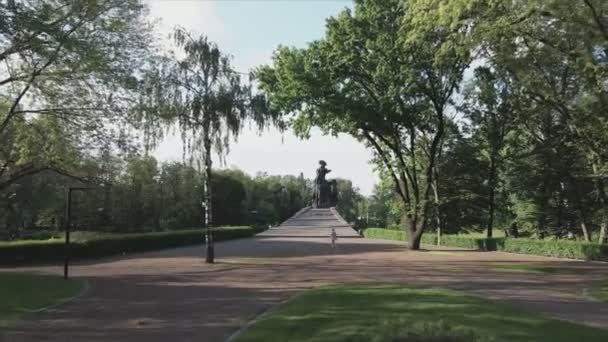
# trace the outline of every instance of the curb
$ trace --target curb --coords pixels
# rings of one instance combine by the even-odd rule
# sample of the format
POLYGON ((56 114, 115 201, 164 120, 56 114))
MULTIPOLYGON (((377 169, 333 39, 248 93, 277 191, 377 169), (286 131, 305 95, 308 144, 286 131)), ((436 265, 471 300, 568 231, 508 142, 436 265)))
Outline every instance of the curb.
POLYGON ((88 280, 82 280, 82 288, 79 292, 79 293, 74 296, 66 298, 64 298, 53 304, 49 306, 31 310, 23 310, 23 312, 28 313, 37 313, 53 309, 62 305, 80 298, 86 294, 89 290, 90 289, 90 285, 88 280))
POLYGON ((273 313, 279 309, 282 306, 288 302, 302 295, 306 290, 284 299, 275 305, 267 309, 263 310, 251 320, 249 321, 226 339, 225 342, 232 342, 246 332, 252 326, 258 322, 264 317, 273 313))
POLYGON ((313 207, 309 206, 301 209, 289 218, 280 224, 279 226, 281 226, 286 223, 297 218, 302 215, 311 210, 312 208, 313 207))
POLYGON ((296 218, 304 214, 312 209, 312 207, 310 206, 303 208, 294 214, 290 219, 296 218))
POLYGON ((338 212, 335 207, 331 207, 330 210, 335 217, 342 223, 351 227, 352 227, 338 212))

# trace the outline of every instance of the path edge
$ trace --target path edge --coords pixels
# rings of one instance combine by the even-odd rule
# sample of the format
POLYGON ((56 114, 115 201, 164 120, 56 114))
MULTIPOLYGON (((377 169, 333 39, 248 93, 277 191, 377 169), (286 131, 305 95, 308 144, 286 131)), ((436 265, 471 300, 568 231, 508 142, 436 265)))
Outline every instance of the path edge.
POLYGON ((291 218, 296 218, 304 214, 312 209, 312 207, 310 206, 308 206, 301 209, 292 216, 291 218))
POLYGON ((301 209, 293 215, 279 225, 280 226, 281 226, 301 216, 306 213, 312 209, 312 206, 308 206, 301 209))
POLYGON ((85 295, 89 291, 90 287, 90 282, 86 279, 82 279, 82 287, 79 292, 75 295, 70 297, 60 299, 60 300, 53 304, 48 306, 36 309, 30 310, 24 310, 22 311, 28 314, 38 313, 53 309, 60 306, 68 303, 78 299, 85 295))
POLYGON ((342 223, 350 227, 352 227, 339 213, 335 207, 331 207, 330 210, 335 217, 342 223))
POLYGON ((236 331, 229 336, 224 342, 232 342, 239 337, 249 330, 251 327, 257 323, 263 318, 277 311, 281 307, 288 302, 293 300, 297 298, 307 291, 305 290, 291 296, 285 298, 275 305, 269 308, 263 310, 257 315, 246 323, 236 331))

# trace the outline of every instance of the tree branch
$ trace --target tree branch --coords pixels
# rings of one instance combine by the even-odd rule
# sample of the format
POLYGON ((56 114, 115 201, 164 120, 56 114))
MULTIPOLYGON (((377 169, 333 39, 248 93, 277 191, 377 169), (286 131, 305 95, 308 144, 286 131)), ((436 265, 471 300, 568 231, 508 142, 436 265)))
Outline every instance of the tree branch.
POLYGON ((608 43, 608 30, 602 21, 600 16, 597 10, 591 2, 590 0, 583 0, 583 1, 591 11, 593 19, 597 25, 602 34, 608 43))
POLYGON ((388 170, 395 184, 397 191, 399 195, 406 204, 409 202, 405 194, 402 190, 399 180, 390 161, 386 155, 386 154, 380 145, 367 130, 363 129, 363 134, 376 150, 380 156, 388 170))

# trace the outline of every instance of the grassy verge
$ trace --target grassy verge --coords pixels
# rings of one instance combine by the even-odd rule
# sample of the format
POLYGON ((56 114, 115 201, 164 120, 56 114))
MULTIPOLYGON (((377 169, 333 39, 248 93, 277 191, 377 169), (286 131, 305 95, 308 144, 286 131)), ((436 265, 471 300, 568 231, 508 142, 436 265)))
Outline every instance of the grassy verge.
POLYGON ((17 273, 0 273, 0 327, 9 325, 11 321, 15 320, 28 311, 35 310, 50 306, 75 295, 82 289, 82 282, 73 279, 65 280, 58 276, 17 273))
MULTIPOLYGON (((525 238, 493 238, 489 239, 480 237, 476 234, 468 235, 443 235, 441 241, 443 246, 458 247, 483 251, 501 251, 513 253, 526 254, 554 257, 588 260, 599 260, 608 261, 608 245, 602 245, 578 241, 558 240, 540 240, 525 238)), ((367 228, 364 233, 365 237, 394 240, 406 240, 406 234, 401 231, 396 231, 388 229, 374 228, 367 228)), ((425 244, 436 244, 436 236, 433 234, 423 234, 422 242, 425 244)))
POLYGON ((591 289, 591 295, 595 298, 602 301, 607 302, 608 302, 608 281, 606 281, 602 283, 591 289))
MULTIPOLYGON (((132 234, 118 234, 94 236, 89 236, 85 239, 78 239, 70 244, 70 255, 74 258, 86 258, 107 256, 128 253, 150 251, 204 243, 204 238, 202 229, 132 234)), ((42 262, 55 262, 63 259, 65 252, 65 247, 62 239, 46 240, 16 241, 0 243, 0 264, 12 264, 42 262)), ((214 229, 214 241, 219 241, 250 237, 261 231, 251 227, 219 227, 214 229)))
POLYGON ((405 288, 397 285, 343 285, 334 287, 311 290, 285 304, 262 318, 247 331, 236 339, 237 342, 255 342, 276 341, 305 342, 407 341, 446 341, 455 342, 504 341, 567 342, 580 340, 588 342, 608 340, 608 331, 551 319, 539 314, 527 312, 510 306, 465 295, 461 293, 442 289, 405 288))

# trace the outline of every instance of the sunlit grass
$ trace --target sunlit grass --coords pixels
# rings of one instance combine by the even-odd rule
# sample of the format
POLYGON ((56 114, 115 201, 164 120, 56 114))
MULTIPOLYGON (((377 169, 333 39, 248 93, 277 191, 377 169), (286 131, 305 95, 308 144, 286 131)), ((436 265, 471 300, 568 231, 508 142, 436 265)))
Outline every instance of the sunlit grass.
POLYGON ((0 327, 5 326, 25 313, 29 311, 35 310, 55 304, 63 299, 71 297, 75 295, 80 291, 82 284, 80 281, 72 279, 65 280, 60 276, 18 273, 6 273, 0 272, 0 327))
POLYGON ((458 292, 442 289, 408 288, 396 285, 343 285, 309 291, 283 305, 275 311, 264 316, 246 332, 238 338, 238 342, 286 341, 295 342, 392 341, 521 341, 608 341, 608 331, 551 319, 540 314, 529 312, 504 304, 468 296, 458 292))

